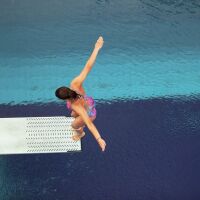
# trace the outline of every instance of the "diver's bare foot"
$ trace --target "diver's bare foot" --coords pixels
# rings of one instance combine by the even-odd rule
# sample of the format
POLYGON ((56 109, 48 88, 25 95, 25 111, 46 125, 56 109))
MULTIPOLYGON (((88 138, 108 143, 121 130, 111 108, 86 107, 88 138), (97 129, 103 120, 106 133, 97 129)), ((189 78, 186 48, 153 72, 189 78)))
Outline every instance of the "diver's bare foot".
POLYGON ((72 136, 72 138, 74 141, 78 141, 79 140, 83 137, 85 136, 85 132, 80 133, 82 134, 78 133, 72 136))
POLYGON ((74 141, 78 141, 79 140, 83 137, 85 136, 85 131, 84 133, 83 128, 82 128, 78 130, 75 130, 76 133, 72 136, 72 138, 74 141))

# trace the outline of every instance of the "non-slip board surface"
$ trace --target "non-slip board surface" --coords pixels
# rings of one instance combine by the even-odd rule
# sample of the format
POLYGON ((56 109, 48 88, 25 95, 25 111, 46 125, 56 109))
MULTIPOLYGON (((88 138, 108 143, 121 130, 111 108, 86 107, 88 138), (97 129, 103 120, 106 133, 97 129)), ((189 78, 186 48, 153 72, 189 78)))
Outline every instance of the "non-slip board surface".
POLYGON ((76 151, 81 151, 81 142, 77 140, 77 142, 72 139, 72 135, 76 133, 71 126, 71 122, 75 119, 71 117, 60 116, 56 117, 31 117, 21 118, 23 117, 15 118, 0 118, 0 154, 15 154, 38 153, 48 153, 76 151))

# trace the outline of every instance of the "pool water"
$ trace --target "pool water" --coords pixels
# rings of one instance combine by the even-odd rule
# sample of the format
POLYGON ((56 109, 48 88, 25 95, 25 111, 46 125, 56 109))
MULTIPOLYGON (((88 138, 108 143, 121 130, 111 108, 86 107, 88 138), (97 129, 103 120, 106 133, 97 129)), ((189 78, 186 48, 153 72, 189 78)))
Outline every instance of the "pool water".
POLYGON ((104 39, 104 46, 99 53, 94 67, 85 82, 86 91, 100 101, 128 99, 145 99, 158 97, 195 96, 199 94, 200 83, 199 79, 200 75, 200 42, 199 38, 200 32, 199 20, 200 14, 200 5, 198 0, 186 1, 173 1, 148 0, 102 1, 75 1, 70 0, 66 1, 45 0, 41 3, 37 0, 33 2, 29 0, 13 1, 1 2, 0 22, 1 26, 0 31, 0 72, 1 76, 0 83, 0 103, 5 104, 24 104, 40 102, 55 102, 54 90, 61 85, 68 85, 73 77, 79 74, 87 61, 99 36, 102 35, 104 39))
POLYGON ((70 83, 71 79, 79 74, 87 61, 99 36, 103 35, 104 45, 99 54, 92 70, 84 84, 87 94, 93 96, 97 104, 97 118, 94 123, 107 143, 107 149, 103 154, 87 128, 85 137, 82 141, 82 153, 15 155, 0 156, 0 195, 2 200, 40 199, 49 200, 84 200, 88 199, 101 200, 164 199, 199 200, 200 161, 199 157, 200 149, 200 80, 200 41, 199 37, 200 33, 199 19, 200 15, 200 3, 196 0, 161 0, 138 0, 112 1, 108 0, 64 1, 46 0, 40 1, 20 0, 22 1, 9 0, 0 2, 0 117, 59 116, 69 116, 70 112, 66 108, 65 103, 57 99, 54 94, 56 88, 70 83))

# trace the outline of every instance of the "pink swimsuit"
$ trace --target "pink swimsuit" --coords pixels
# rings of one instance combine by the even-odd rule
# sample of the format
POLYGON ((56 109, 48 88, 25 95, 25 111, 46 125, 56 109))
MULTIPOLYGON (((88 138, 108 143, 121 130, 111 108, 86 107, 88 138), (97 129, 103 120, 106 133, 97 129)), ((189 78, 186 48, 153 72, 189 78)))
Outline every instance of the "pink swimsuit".
MULTIPOLYGON (((95 116, 96 118, 96 115, 95 102, 93 98, 85 95, 84 98, 86 104, 85 107, 87 111, 89 117, 93 117, 95 116)), ((67 101, 66 105, 69 110, 73 110, 71 108, 71 105, 69 101, 67 101)))

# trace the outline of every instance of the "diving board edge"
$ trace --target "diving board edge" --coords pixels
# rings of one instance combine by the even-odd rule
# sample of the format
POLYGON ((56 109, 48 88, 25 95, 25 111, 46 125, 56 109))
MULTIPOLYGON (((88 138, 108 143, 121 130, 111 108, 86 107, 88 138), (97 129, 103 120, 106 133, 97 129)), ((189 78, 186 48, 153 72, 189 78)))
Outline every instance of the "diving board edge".
POLYGON ((6 118, 0 118, 0 155, 9 154, 24 154, 47 153, 60 153, 81 152, 81 141, 73 141, 72 136, 76 132, 72 129, 71 124, 74 119, 73 117, 59 116, 54 116, 52 117, 28 117, 6 118))

